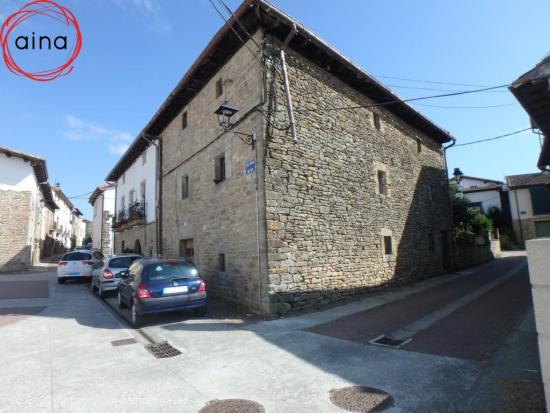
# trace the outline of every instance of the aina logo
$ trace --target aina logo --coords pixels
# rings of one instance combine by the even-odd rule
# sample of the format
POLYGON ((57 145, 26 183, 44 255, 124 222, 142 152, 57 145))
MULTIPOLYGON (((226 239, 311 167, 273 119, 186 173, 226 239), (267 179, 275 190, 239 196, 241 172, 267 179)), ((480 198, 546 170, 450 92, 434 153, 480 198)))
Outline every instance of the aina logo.
POLYGON ((7 17, 0 29, 0 42, 4 61, 6 66, 12 73, 23 76, 36 81, 49 81, 68 74, 74 69, 73 64, 81 50, 82 38, 78 23, 73 13, 68 9, 50 0, 36 0, 28 3, 19 10, 7 17), (48 26, 48 22, 54 25, 56 32, 52 34, 38 32, 48 26), (36 20, 36 30, 29 29, 31 20, 36 20), (42 66, 35 70, 27 68, 30 66, 42 66))

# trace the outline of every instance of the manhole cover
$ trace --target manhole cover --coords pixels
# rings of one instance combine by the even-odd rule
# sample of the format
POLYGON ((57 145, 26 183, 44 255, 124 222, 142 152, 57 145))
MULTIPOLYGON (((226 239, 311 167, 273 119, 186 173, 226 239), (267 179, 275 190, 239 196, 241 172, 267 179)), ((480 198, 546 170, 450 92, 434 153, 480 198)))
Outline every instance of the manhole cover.
POLYGON ((253 401, 248 400, 244 399, 226 399, 224 400, 216 400, 208 402, 207 406, 203 407, 198 413, 265 413, 264 408, 260 404, 253 401))
POLYGON ((371 344, 382 346, 395 348, 399 348, 407 344, 413 340, 411 339, 394 339, 390 337, 383 335, 382 335, 368 342, 371 344))
POLYGON ((157 358, 168 358, 176 356, 181 354, 181 352, 166 342, 161 342, 163 343, 158 343, 145 346, 146 349, 157 358))
POLYGON ((393 406, 393 397, 387 393, 378 389, 362 386, 353 386, 331 391, 330 399, 333 404, 343 409, 353 412, 366 413, 379 412, 393 406))
POLYGON ((137 341, 133 338, 129 338, 125 339, 122 339, 111 341, 111 344, 114 346, 121 346, 133 344, 137 343, 137 341))

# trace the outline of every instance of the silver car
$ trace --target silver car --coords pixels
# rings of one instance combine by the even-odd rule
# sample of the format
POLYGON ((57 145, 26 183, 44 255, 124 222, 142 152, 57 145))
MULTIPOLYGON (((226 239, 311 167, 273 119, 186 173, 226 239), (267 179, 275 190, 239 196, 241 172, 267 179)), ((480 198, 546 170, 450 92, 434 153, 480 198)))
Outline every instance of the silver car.
POLYGON ((105 259, 103 266, 98 266, 92 271, 91 286, 92 290, 95 290, 99 296, 103 298, 106 292, 110 291, 117 290, 121 276, 118 274, 122 271, 127 270, 130 265, 136 260, 142 258, 142 256, 138 254, 122 254, 120 255, 113 255, 105 259))

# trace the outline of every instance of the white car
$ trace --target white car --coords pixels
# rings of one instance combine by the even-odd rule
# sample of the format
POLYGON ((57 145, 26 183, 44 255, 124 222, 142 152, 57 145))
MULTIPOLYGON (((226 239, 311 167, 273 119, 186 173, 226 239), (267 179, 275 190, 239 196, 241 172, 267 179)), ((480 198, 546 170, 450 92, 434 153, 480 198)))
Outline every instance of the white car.
POLYGON ((103 264, 103 255, 98 251, 86 250, 88 251, 76 251, 65 253, 62 258, 58 263, 57 272, 57 279, 60 284, 64 283, 66 279, 75 279, 86 278, 90 279, 92 275, 92 271, 96 268, 100 268, 103 264))

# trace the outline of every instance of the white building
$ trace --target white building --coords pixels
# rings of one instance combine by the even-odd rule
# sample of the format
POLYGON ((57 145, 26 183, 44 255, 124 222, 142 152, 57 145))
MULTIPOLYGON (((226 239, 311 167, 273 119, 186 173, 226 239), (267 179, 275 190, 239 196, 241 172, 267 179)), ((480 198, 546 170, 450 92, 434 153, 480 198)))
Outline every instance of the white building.
POLYGON ((0 271, 8 271, 24 269, 34 264, 43 254, 43 248, 51 225, 49 219, 57 207, 52 197, 51 189, 47 181, 47 171, 46 162, 43 158, 6 148, 0 147, 0 271))
POLYGON ((114 252, 119 253, 130 250, 148 256, 156 256, 158 251, 157 240, 157 233, 158 229, 156 217, 157 207, 157 145, 143 139, 136 139, 126 153, 107 176, 108 181, 116 182, 116 199, 115 203, 116 211, 113 227, 115 233, 114 238, 114 252), (131 156, 134 153, 139 153, 138 148, 141 144, 142 155, 131 156))
MULTIPOLYGON (((459 186, 465 198, 469 200, 472 207, 477 209, 481 213, 487 213, 492 207, 496 207, 505 212, 509 211, 507 190, 504 182, 488 179, 469 176, 463 176, 460 182, 459 186)), ((454 177, 451 181, 455 181, 454 177)))
POLYGON ((112 229, 113 219, 115 215, 115 195, 116 197, 115 185, 110 183, 103 183, 97 187, 89 199, 89 203, 93 206, 92 237, 92 247, 100 251, 105 255, 112 255, 114 252, 114 234, 112 229))
POLYGON ((536 173, 508 176, 506 178, 509 191, 509 196, 514 230, 518 241, 521 245, 526 241, 531 239, 543 237, 550 237, 550 172, 540 172, 536 173))
POLYGON ((62 191, 59 184, 57 184, 52 188, 54 201, 58 205, 59 209, 56 210, 54 216, 54 238, 67 250, 73 249, 81 244, 83 240, 83 234, 79 240, 77 236, 80 231, 80 226, 82 213, 77 209, 62 191))

